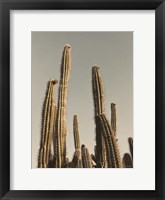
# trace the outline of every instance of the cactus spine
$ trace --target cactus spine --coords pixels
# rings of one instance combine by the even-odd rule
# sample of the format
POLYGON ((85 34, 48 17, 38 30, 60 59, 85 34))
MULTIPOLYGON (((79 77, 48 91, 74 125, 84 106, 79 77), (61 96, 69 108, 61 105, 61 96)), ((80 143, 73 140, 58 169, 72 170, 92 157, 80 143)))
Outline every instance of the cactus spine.
POLYGON ((93 91, 94 109, 95 115, 96 133, 96 154, 97 165, 101 166, 105 165, 105 156, 106 158, 105 151, 105 146, 101 131, 98 126, 97 122, 96 121, 96 117, 101 114, 104 113, 104 97, 103 90, 102 81, 100 73, 100 68, 97 66, 93 66, 92 69, 92 87, 93 91))
POLYGON ((66 161, 66 136, 67 132, 66 125, 66 116, 67 102, 67 98, 68 82, 70 73, 71 65, 71 55, 70 57, 71 50, 71 46, 69 45, 65 45, 63 52, 62 60, 61 65, 61 71, 59 87, 58 96, 58 102, 57 113, 55 129, 55 141, 54 145, 55 159, 55 167, 56 167, 60 168, 64 166, 66 161))
POLYGON ((50 80, 48 83, 47 90, 46 94, 43 108, 42 121, 42 128, 41 133, 42 131, 41 138, 40 147, 39 151, 38 162, 38 167, 41 168, 47 168, 49 163, 50 154, 52 142, 53 133, 53 129, 55 117, 55 111, 56 105, 55 107, 54 90, 54 86, 57 82, 56 80, 54 81, 50 80))

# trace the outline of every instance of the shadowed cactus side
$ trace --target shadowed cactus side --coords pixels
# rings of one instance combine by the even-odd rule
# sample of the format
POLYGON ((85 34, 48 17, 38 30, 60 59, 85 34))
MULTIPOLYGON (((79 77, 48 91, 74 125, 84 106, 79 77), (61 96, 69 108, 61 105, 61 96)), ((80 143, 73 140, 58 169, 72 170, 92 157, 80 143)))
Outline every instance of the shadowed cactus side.
POLYGON ((132 168, 133 166, 132 159, 130 155, 131 154, 125 153, 122 160, 123 164, 123 167, 128 168, 132 168))
POLYGON ((92 168, 93 167, 91 157, 88 150, 85 146, 86 145, 82 145, 81 147, 81 151, 82 163, 83 168, 92 168))
POLYGON ((66 125, 66 119, 67 99, 68 83, 71 67, 71 46, 69 45, 65 45, 63 52, 62 60, 61 65, 61 72, 59 86, 58 97, 57 114, 55 128, 55 139, 54 143, 55 163, 55 167, 60 168, 65 166, 66 158, 66 136, 67 132, 66 125))
POLYGON ((53 136, 53 129, 55 121, 55 115, 56 109, 54 95, 54 87, 57 82, 56 80, 54 81, 50 80, 48 83, 47 90, 44 103, 42 117, 42 124, 41 137, 39 153, 38 158, 38 167, 41 168, 47 168, 49 164, 49 159, 52 159, 51 154, 51 148, 53 136))
POLYGON ((76 149, 72 160, 72 167, 75 168, 80 168, 80 153, 81 155, 80 149, 76 149))
POLYGON ((92 88, 93 92, 94 110, 95 116, 96 134, 96 152, 95 156, 97 161, 98 168, 99 167, 105 166, 106 159, 105 150, 105 146, 103 138, 100 130, 96 121, 96 117, 100 114, 104 113, 105 112, 104 105, 104 97, 102 81, 100 73, 100 68, 97 66, 93 66, 92 69, 92 88))
POLYGON ((98 123, 104 138, 106 151, 107 161, 108 168, 121 168, 122 166, 119 150, 112 130, 108 121, 105 116, 105 114, 101 114, 97 116, 97 123, 98 123))
POLYGON ((132 159, 133 161, 133 138, 131 137, 128 138, 129 147, 132 159))
POLYGON ((116 135, 116 104, 112 103, 111 104, 111 125, 114 135, 115 137, 116 135))

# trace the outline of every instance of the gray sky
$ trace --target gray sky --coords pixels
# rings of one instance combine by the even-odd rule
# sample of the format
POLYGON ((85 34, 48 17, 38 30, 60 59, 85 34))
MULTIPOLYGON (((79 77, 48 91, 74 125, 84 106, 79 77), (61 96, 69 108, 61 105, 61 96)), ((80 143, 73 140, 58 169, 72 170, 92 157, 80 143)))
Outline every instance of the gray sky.
MULTIPOLYGON (((117 115, 117 138, 118 138, 121 155, 126 152, 129 152, 128 144, 127 140, 129 136, 133 137, 133 32, 32 32, 32 113, 32 166, 33 168, 37 167, 37 160, 40 140, 41 126, 41 114, 47 83, 51 79, 55 79, 59 80, 60 74, 60 68, 62 53, 65 44, 68 43, 72 46, 71 53, 71 71, 69 83, 67 116, 67 154, 70 159, 72 158, 74 151, 73 128, 73 115, 78 114, 80 139, 81 144, 85 144, 91 154, 94 151, 95 139, 94 108, 92 92, 91 71, 93 65, 97 64, 100 68, 103 84, 105 96, 105 111, 110 121, 111 114, 110 107, 110 103, 116 103, 117 115)), ((56 90, 56 102, 58 95, 58 84, 56 90)))

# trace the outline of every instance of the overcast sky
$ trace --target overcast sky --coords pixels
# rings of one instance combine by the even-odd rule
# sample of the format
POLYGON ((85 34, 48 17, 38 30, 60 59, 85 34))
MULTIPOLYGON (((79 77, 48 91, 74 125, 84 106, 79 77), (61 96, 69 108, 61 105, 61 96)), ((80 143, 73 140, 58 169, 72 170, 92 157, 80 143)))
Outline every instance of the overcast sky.
MULTIPOLYGON (((93 65, 97 64, 100 68, 103 84, 105 96, 105 110, 109 120, 111 115, 110 106, 111 103, 116 103, 117 115, 117 134, 121 155, 126 152, 129 152, 128 144, 127 140, 129 136, 133 137, 133 32, 32 32, 32 113, 32 167, 37 168, 37 161, 41 131, 41 114, 47 83, 51 79, 55 79, 59 80, 60 74, 60 68, 62 53, 65 44, 70 44, 72 48, 71 51, 71 72, 69 82, 67 113, 67 154, 70 159, 72 158, 74 151, 73 126, 73 115, 78 114, 80 139, 81 144, 85 144, 91 154, 94 151, 95 139, 94 108, 92 92, 91 71, 93 65)), ((58 95, 58 90, 56 86, 56 102, 58 95)))

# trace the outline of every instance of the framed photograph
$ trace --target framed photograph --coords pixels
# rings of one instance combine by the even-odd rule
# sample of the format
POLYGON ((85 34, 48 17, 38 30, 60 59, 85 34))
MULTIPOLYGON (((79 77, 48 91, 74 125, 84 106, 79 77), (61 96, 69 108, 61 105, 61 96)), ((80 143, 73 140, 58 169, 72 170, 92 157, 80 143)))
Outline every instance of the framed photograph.
POLYGON ((1 131, 0 194, 1 199, 60 199, 74 198, 79 199, 115 199, 124 199, 128 198, 135 199, 164 199, 164 175, 163 171, 164 163, 164 98, 164 47, 165 35, 164 31, 165 17, 165 4, 163 0, 155 1, 103 1, 91 0, 87 2, 80 1, 32 0, 17 0, 5 1, 1 0, 0 36, 1 40, 1 82, 0 123, 1 131))

